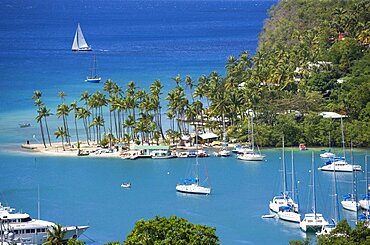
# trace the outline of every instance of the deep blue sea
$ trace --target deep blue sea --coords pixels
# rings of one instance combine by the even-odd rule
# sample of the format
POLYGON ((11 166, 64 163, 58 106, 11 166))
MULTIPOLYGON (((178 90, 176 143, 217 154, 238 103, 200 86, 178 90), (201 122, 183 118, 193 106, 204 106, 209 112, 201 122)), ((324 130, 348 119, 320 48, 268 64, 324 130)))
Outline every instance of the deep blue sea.
MULTIPOLYGON (((211 157, 206 159, 213 191, 211 196, 189 196, 176 193, 175 186, 185 175, 193 160, 179 159, 158 161, 150 160, 125 161, 120 159, 49 157, 17 152, 21 143, 41 141, 39 128, 35 122, 36 111, 31 96, 35 90, 42 90, 42 100, 54 113, 56 105, 61 102, 56 93, 63 91, 67 94, 66 101, 78 100, 83 91, 93 92, 102 88, 103 84, 87 84, 83 81, 88 73, 93 54, 97 56, 98 72, 103 81, 111 79, 123 86, 130 81, 135 81, 138 87, 145 89, 156 79, 160 79, 164 85, 163 96, 175 85, 171 78, 179 74, 183 77, 190 74, 194 79, 215 70, 225 75, 224 66, 229 55, 238 56, 242 51, 255 52, 258 41, 258 34, 261 30, 269 8, 278 2, 273 0, 256 1, 248 0, 175 0, 154 1, 146 0, 81 0, 77 1, 3 0, 0 4, 0 70, 1 78, 0 123, 0 201, 37 217, 37 201, 40 196, 41 218, 66 225, 89 225, 90 229, 81 238, 89 244, 101 244, 111 241, 123 241, 138 219, 151 219, 156 215, 165 216, 176 215, 192 222, 214 226, 222 244, 287 244, 290 239, 304 239, 305 234, 295 225, 271 219, 262 219, 261 215, 268 213, 268 201, 281 190, 280 180, 281 170, 280 149, 262 149, 268 159, 261 163, 247 163, 239 161, 232 157, 227 159, 211 157), (72 53, 71 47, 77 23, 81 24, 85 38, 94 51, 89 53, 72 53), (120 188, 121 182, 130 180, 134 186, 129 190, 120 188), (20 129, 18 123, 31 123, 32 127, 20 129)), ((310 207, 308 191, 311 153, 295 151, 296 166, 302 209, 308 211, 310 207)), ((318 208, 328 219, 331 212, 330 199, 332 174, 319 172, 317 176, 318 208)), ((351 188, 351 174, 342 174, 338 176, 339 195, 349 192, 351 188)), ((364 165, 365 150, 354 152, 356 162, 364 165)), ((55 117, 51 117, 49 122, 52 133, 60 123, 55 117)), ((343 210, 342 216, 354 221, 355 216, 343 210)), ((316 167, 322 163, 316 150, 316 167)), ((359 188, 365 190, 364 181, 359 181, 359 188)), ((360 173, 359 179, 363 180, 364 174, 360 173)), ((291 156, 287 153, 287 163, 291 156)))

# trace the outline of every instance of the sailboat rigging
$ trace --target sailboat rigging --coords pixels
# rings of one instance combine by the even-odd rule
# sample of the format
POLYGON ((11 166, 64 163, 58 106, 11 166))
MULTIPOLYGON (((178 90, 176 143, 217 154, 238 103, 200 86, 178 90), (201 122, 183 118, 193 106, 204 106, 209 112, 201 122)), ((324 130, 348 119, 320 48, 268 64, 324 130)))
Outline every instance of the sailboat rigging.
POLYGON ((87 82, 94 83, 99 83, 101 81, 101 77, 97 75, 97 68, 96 59, 96 55, 94 55, 94 56, 91 68, 90 67, 91 71, 91 72, 89 76, 88 75, 85 81, 87 82))
POLYGON ((83 34, 79 22, 78 24, 74 38, 74 40, 72 46, 72 51, 92 51, 91 47, 88 45, 85 39, 83 34))
MULTIPOLYGON (((176 190, 179 192, 191 194, 198 194, 209 195, 211 192, 211 187, 209 186, 202 186, 199 179, 199 168, 198 157, 198 153, 195 158, 196 162, 195 167, 195 177, 186 178, 180 183, 176 185, 176 190)), ((198 132, 197 127, 195 124, 195 129, 196 133, 195 134, 196 142, 196 146, 198 146, 198 132)), ((208 180, 208 175, 207 178, 208 180)))
POLYGON ((242 154, 237 155, 237 159, 248 161, 263 161, 265 157, 266 156, 261 154, 259 149, 257 145, 258 152, 255 151, 254 135, 253 116, 251 116, 251 147, 252 147, 251 151, 246 151, 242 154))

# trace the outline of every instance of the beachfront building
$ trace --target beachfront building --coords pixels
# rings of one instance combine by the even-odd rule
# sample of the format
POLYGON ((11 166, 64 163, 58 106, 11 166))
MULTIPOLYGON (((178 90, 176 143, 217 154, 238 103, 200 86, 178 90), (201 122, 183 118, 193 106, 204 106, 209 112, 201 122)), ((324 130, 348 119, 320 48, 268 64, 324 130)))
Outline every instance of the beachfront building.
POLYGON ((163 145, 135 145, 134 148, 135 151, 139 151, 141 153, 138 155, 145 157, 151 157, 152 152, 155 151, 169 151, 169 146, 163 145))

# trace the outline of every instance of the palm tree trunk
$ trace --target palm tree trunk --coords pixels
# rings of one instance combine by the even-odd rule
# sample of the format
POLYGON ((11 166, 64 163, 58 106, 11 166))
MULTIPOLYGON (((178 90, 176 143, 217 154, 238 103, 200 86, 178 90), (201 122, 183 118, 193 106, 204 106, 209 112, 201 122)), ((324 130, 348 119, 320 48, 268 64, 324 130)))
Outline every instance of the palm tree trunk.
POLYGON ((41 118, 40 120, 40 126, 42 138, 43 143, 45 148, 47 148, 45 142, 44 132, 41 118))
POLYGON ((77 141, 77 145, 79 141, 78 129, 77 126, 77 118, 76 115, 74 120, 75 122, 76 133, 77 141))
POLYGON ((48 137, 49 145, 52 146, 50 138, 50 135, 47 122, 46 117, 43 119, 45 120, 45 124, 47 132, 48 137))

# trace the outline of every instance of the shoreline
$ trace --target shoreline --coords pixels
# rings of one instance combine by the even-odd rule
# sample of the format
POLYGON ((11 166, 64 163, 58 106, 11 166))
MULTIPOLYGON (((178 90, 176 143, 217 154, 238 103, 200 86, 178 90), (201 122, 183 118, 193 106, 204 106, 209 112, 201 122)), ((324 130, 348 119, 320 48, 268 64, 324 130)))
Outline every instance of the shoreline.
MULTIPOLYGON (((8 152, 28 154, 43 156, 58 157, 85 157, 108 158, 119 158, 120 154, 131 151, 136 151, 133 147, 133 145, 131 145, 130 149, 124 150, 117 150, 113 147, 113 152, 105 152, 109 148, 104 148, 100 147, 95 144, 91 144, 81 143, 80 148, 81 152, 89 152, 89 155, 78 155, 78 149, 76 146, 77 142, 72 142, 71 144, 72 146, 65 144, 65 150, 63 150, 62 143, 53 142, 51 147, 47 145, 46 149, 43 144, 38 143, 30 144, 12 144, 12 146, 3 150, 8 152)), ((198 149, 208 150, 210 154, 214 151, 218 151, 222 146, 205 146, 203 147, 199 147, 198 149)), ((191 147, 177 146, 173 151, 179 152, 191 150, 195 150, 197 147, 191 147)), ((303 151, 305 152, 316 151, 322 151, 328 149, 325 147, 310 147, 303 151)), ((280 149, 280 147, 268 147, 262 149, 262 154, 264 150, 273 150, 280 149)), ((364 148, 356 148, 352 150, 359 151, 367 151, 370 149, 364 148)), ((286 147, 290 149, 293 148, 294 151, 300 151, 297 145, 293 147, 286 147)), ((334 152, 341 152, 341 147, 334 147, 334 152)), ((227 148, 230 150, 237 144, 229 144, 227 148)))

